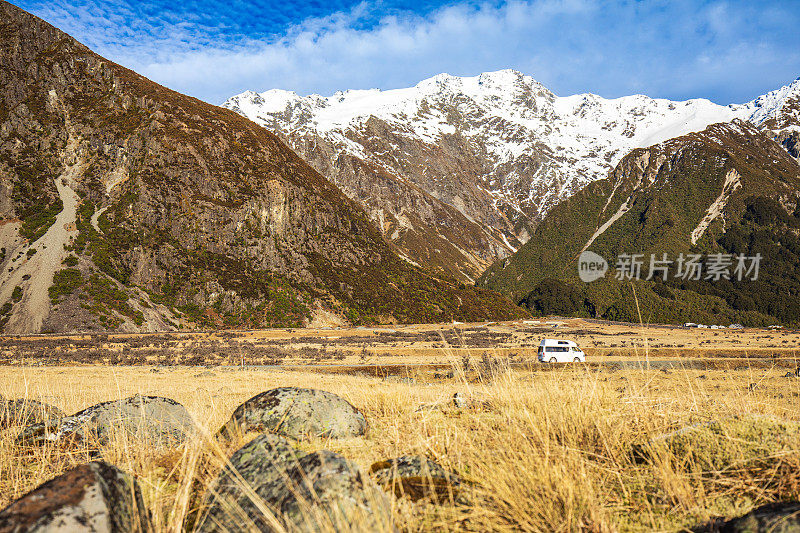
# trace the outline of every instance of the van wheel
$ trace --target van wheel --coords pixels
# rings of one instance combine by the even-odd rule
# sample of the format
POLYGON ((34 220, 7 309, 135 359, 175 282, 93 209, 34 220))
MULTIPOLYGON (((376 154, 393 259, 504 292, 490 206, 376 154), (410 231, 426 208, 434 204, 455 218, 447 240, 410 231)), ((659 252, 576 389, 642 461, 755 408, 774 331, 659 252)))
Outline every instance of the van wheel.
POLYGON ((573 362, 580 363, 578 362, 582 362, 581 361, 579 357, 575 357, 573 360, 573 362))
POLYGON ((549 361, 551 363, 557 363, 557 359, 555 357, 551 357, 549 361))

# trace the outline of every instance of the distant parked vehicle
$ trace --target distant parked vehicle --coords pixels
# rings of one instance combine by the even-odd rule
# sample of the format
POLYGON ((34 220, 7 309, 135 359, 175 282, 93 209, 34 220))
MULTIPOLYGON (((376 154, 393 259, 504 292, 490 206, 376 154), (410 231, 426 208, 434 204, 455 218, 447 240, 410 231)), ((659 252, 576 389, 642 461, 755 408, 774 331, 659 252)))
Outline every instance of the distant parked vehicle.
POLYGON ((735 324, 731 324, 727 327, 730 329, 743 329, 744 327, 743 325, 738 323, 733 323, 735 324))
POLYGON ((585 362, 585 354, 573 341, 557 339, 543 339, 540 343, 538 350, 538 358, 539 362, 559 363, 570 362, 585 362))

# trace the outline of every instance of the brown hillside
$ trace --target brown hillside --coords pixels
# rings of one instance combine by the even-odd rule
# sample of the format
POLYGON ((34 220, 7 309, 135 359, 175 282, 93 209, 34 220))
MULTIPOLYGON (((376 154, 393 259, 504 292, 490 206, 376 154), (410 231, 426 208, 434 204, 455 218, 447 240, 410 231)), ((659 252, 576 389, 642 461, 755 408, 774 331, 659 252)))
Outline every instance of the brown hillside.
POLYGON ((0 312, 7 331, 98 329, 167 329, 190 322, 214 326, 300 325, 324 309, 355 323, 382 321, 425 321, 512 316, 518 312, 502 297, 435 278, 399 259, 387 246, 361 209, 266 130, 232 112, 170 90, 101 57, 56 28, 10 4, 0 1, 0 216, 5 220, 0 237, 3 273, 0 277, 0 312))

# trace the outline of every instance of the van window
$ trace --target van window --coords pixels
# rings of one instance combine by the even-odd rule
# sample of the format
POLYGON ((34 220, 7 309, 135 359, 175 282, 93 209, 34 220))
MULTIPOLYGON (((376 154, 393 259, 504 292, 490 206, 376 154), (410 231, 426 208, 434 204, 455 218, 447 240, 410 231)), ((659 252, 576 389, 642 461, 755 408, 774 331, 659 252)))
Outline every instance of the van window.
POLYGON ((568 348, 567 347, 557 346, 551 346, 546 348, 547 353, 548 352, 567 352, 568 348))

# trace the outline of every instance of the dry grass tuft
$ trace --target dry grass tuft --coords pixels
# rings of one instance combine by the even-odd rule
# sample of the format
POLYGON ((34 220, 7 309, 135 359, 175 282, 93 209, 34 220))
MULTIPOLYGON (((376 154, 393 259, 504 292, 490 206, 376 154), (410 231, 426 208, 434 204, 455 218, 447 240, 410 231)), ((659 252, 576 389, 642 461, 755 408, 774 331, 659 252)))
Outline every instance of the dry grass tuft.
POLYGON ((764 502, 800 497, 800 407, 800 380, 786 378, 777 370, 702 371, 610 370, 573 367, 547 372, 503 371, 473 382, 464 379, 460 360, 453 379, 425 384, 392 383, 375 378, 282 371, 217 369, 198 376, 198 368, 180 367, 152 374, 147 367, 4 368, 0 380, 0 395, 9 398, 27 397, 50 403, 70 413, 95 403, 139 393, 170 397, 183 403, 198 421, 202 432, 178 449, 158 450, 120 438, 96 451, 86 444, 76 449, 52 445, 31 449, 15 444, 18 425, 0 433, 0 507, 68 468, 99 456, 138 477, 158 531, 181 531, 195 522, 205 489, 240 442, 223 446, 212 437, 238 404, 258 393, 277 386, 315 387, 337 393, 365 412, 371 427, 366 437, 334 441, 318 440, 300 444, 304 450, 330 449, 367 468, 376 461, 409 454, 425 454, 466 478, 468 487, 444 502, 396 500, 394 507, 396 524, 405 531, 556 531, 679 530, 705 521, 713 516, 738 514, 764 502), (471 402, 467 409, 457 409, 448 401, 457 390, 471 402), (690 425, 695 427, 675 436, 663 436, 690 425), (444 406, 418 410, 422 404, 444 406))

